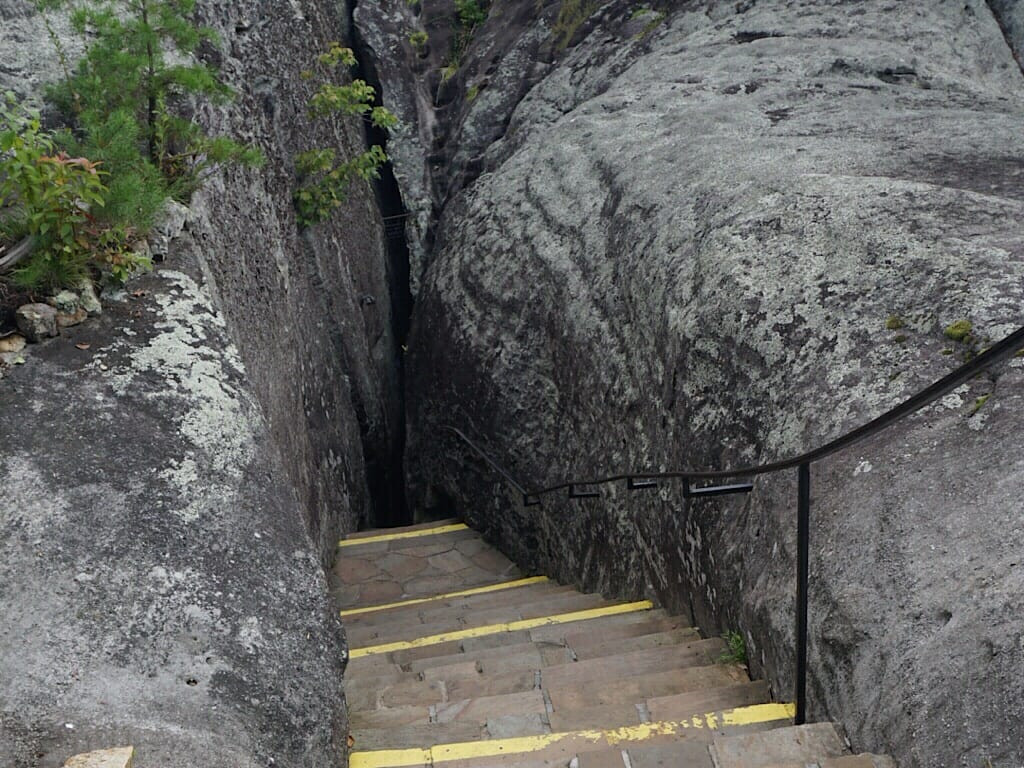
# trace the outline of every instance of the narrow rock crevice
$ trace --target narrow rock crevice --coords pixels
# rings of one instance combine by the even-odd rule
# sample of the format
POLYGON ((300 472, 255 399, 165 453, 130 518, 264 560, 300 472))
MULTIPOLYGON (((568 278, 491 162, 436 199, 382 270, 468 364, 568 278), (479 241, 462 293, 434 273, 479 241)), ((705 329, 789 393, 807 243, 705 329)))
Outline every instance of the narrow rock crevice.
MULTIPOLYGON (((413 298, 410 287, 410 266, 409 247, 405 233, 406 210, 391 162, 382 167, 380 177, 374 183, 375 197, 384 222, 386 265, 391 311, 391 325, 396 347, 394 363, 400 401, 397 410, 399 421, 389 453, 384 462, 368 458, 366 466, 367 481, 373 507, 373 527, 388 527, 412 523, 412 515, 406 503, 404 480, 405 424, 404 383, 404 349, 408 336, 413 306, 413 298)), ((356 57, 355 76, 362 79, 374 88, 377 106, 382 106, 380 81, 354 20, 356 1, 352 0, 346 7, 351 45, 356 57)), ((387 151, 388 131, 364 121, 367 146, 379 145, 387 151)))

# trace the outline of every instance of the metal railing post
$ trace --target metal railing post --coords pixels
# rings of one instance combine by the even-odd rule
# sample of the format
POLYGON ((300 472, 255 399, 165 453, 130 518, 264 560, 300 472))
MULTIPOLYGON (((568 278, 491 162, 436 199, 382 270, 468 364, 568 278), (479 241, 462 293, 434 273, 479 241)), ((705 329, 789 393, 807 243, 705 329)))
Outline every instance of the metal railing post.
POLYGON ((808 636, 808 603, 810 500, 810 463, 802 463, 798 470, 798 508, 797 559, 796 630, 796 671, 795 690, 796 710, 794 722, 798 726, 806 723, 806 691, 808 636))

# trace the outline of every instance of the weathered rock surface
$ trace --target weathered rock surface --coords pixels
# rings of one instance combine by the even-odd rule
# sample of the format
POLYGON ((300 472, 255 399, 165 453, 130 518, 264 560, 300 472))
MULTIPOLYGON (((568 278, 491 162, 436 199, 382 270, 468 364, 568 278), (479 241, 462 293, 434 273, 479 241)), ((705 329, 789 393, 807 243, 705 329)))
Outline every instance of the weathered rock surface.
POLYGON ((37 343, 49 338, 59 335, 58 320, 58 311, 47 304, 38 303, 24 304, 16 310, 16 320, 19 330, 29 341, 37 343))
MULTIPOLYGON (((238 93, 232 105, 193 107, 192 118, 261 148, 268 162, 260 170, 230 169, 214 175, 186 211, 177 207, 154 235, 153 256, 165 256, 171 271, 145 278, 96 320, 66 332, 6 378, 0 401, 0 476, 5 498, 0 508, 0 713, 0 764, 55 766, 68 755, 111 744, 134 742, 138 768, 248 765, 335 766, 344 754, 343 638, 327 607, 322 565, 331 558, 337 538, 374 517, 379 525, 401 509, 399 355, 389 297, 389 270, 373 188, 357 187, 331 223, 300 233, 293 213, 294 155, 310 147, 332 147, 344 154, 365 146, 359 121, 313 123, 305 112, 314 85, 299 76, 330 41, 347 39, 346 9, 322 0, 269 5, 251 0, 227 4, 200 1, 197 20, 216 29, 222 42, 201 51, 238 93)), ((46 28, 28 0, 0 0, 0 87, 33 99, 60 72, 46 28)), ((68 26, 55 14, 51 27, 65 40, 68 26)))
POLYGON ((68 756, 119 743, 133 743, 137 768, 250 765, 335 766, 344 746, 341 630, 327 603, 325 578, 304 525, 304 513, 234 347, 195 262, 176 257, 175 269, 146 276, 137 285, 148 297, 108 307, 106 314, 37 349, 25 365, 11 370, 0 389, 0 488, 0 765, 59 766, 68 756))
MULTIPOLYGON (((631 468, 726 467, 788 456, 839 434, 902 400, 1024 320, 1024 79, 984 2, 763 2, 688 3, 638 30, 627 3, 610 3, 581 25, 551 71, 518 103, 503 134, 482 153, 479 178, 445 204, 416 310, 410 347, 409 472, 419 499, 446 496, 520 561, 612 593, 654 591, 668 606, 692 610, 706 627, 742 628, 755 661, 786 699, 792 679, 795 477, 766 478, 747 501, 684 503, 678 486, 630 496, 617 487, 599 501, 548 500, 543 508, 522 508, 498 477, 454 443, 437 444, 447 422, 465 428, 528 485, 631 468), (971 319, 976 336, 963 344, 943 337, 946 324, 971 319), (903 319, 903 329, 885 328, 893 314, 903 319)), ((894 752, 903 766, 1013 765, 1024 759, 1024 625, 1021 506, 1024 369, 1018 359, 866 446, 814 468, 811 691, 814 716, 840 719, 858 748, 894 752)))
POLYGON ((1013 51, 1018 63, 1024 72, 1024 3, 1020 0, 988 0, 989 4, 1002 27, 1007 40, 1013 51))

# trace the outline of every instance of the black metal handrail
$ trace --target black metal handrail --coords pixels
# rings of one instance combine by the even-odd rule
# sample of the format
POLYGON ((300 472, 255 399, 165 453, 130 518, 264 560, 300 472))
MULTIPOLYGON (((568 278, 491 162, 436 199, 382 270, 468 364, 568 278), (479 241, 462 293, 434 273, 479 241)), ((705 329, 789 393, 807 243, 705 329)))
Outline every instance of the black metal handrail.
POLYGON ((570 499, 598 497, 598 492, 579 490, 584 488, 625 481, 630 491, 656 487, 659 480, 680 479, 685 480, 684 497, 697 497, 750 492, 754 486, 747 484, 691 488, 690 480, 717 480, 731 478, 749 478, 796 468, 798 473, 797 535, 796 638, 795 724, 806 723, 806 706, 810 504, 810 468, 812 463, 838 453, 867 438, 882 432, 899 421, 929 405, 986 369, 1024 350, 1024 327, 1021 327, 965 364, 876 418, 816 448, 788 459, 758 465, 722 470, 677 470, 662 472, 639 471, 564 481, 529 491, 464 432, 453 426, 443 427, 463 441, 520 494, 524 506, 539 505, 542 496, 558 491, 567 491, 570 499))

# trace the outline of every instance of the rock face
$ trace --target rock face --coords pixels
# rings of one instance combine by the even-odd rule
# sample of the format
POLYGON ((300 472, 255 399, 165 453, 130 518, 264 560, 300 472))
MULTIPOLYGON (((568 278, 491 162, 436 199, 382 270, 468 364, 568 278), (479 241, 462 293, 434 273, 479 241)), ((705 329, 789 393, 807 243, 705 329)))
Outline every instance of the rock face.
MULTIPOLYGON (((190 115, 208 127, 259 146, 267 160, 259 170, 229 169, 212 176, 187 210, 175 206, 154 238, 154 252, 171 270, 145 279, 146 303, 108 306, 102 317, 66 333, 5 379, 0 401, 0 472, 4 501, 0 508, 0 765, 57 765, 69 755, 117 743, 134 743, 138 768, 247 765, 336 766, 343 755, 346 720, 340 681, 346 647, 336 619, 328 612, 323 570, 340 535, 370 520, 382 525, 403 514, 399 359, 382 226, 373 188, 357 186, 332 222, 300 232, 293 213, 294 155, 312 147, 332 147, 344 155, 366 146, 359 121, 311 122, 305 108, 314 86, 300 76, 331 40, 347 40, 347 10, 326 0, 215 3, 199 1, 196 19, 216 30, 221 42, 201 51, 238 93, 234 103, 220 107, 196 105, 190 115)), ((27 0, 0 0, 0 87, 33 99, 60 71, 45 25, 27 0)), ((69 43, 67 24, 55 14, 50 27, 69 43)))
MULTIPOLYGON (((707 629, 741 629, 755 664, 786 699, 792 682, 795 477, 767 477, 747 499, 685 503, 677 485, 637 494, 608 488, 602 499, 570 502, 559 496, 524 510, 502 480, 439 430, 449 422, 469 432, 526 485, 629 469, 721 468, 785 457, 839 435, 907 397, 1024 321, 1024 82, 989 7, 982 2, 891 3, 763 2, 680 4, 660 16, 613 1, 573 27, 557 7, 566 50, 526 68, 543 76, 516 102, 504 131, 478 155, 479 177, 443 200, 410 338, 408 471, 416 500, 447 498, 523 563, 620 596, 652 591, 668 606, 693 612, 707 629), (972 321, 973 336, 953 342, 943 329, 962 318, 972 321)), ((811 714, 841 720, 858 749, 890 751, 906 766, 1014 765, 1023 759, 1024 632, 1021 503, 1024 369, 1019 358, 874 441, 813 468, 811 714)), ((479 33, 482 47, 497 26, 508 39, 519 23, 500 6, 479 33)), ((550 8, 518 30, 519 39, 555 35, 550 8)), ((460 79, 479 76, 471 46, 460 79)), ((415 76, 394 87, 421 94, 415 76)), ((383 2, 377 27, 390 24, 383 2)))
POLYGON ((1013 50, 1018 63, 1024 72, 1024 3, 1019 0, 989 0, 989 5, 1002 27, 1008 43, 1013 50))
POLYGON ((147 276, 136 284, 148 297, 109 306, 104 315, 37 349, 26 364, 11 370, 0 389, 0 482, 4 500, 0 507, 0 651, 0 765, 17 767, 61 765, 69 756, 120 743, 134 744, 137 768, 246 765, 335 766, 344 746, 343 637, 327 601, 325 579, 303 521, 304 514, 221 315, 215 309, 197 263, 178 257, 174 269, 147 276))

